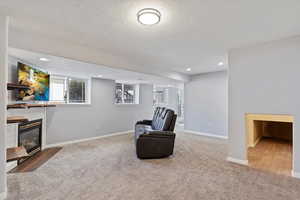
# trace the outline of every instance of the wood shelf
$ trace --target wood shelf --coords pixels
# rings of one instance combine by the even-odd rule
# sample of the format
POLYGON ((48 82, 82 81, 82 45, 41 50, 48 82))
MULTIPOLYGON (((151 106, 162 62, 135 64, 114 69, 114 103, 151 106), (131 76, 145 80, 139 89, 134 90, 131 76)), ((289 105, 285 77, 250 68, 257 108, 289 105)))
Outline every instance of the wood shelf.
POLYGON ((11 173, 17 173, 32 172, 39 168, 49 160, 57 153, 63 148, 61 147, 55 147, 53 148, 48 148, 42 151, 38 152, 26 160, 10 171, 8 172, 11 173))
POLYGON ((27 104, 28 109, 29 108, 44 107, 56 107, 56 105, 54 104, 27 104))
POLYGON ((29 156, 26 150, 23 146, 21 146, 19 147, 8 148, 7 151, 7 162, 15 161, 26 158, 29 156))
POLYGON ((24 103, 21 104, 21 103, 17 104, 11 104, 7 105, 7 109, 23 109, 27 108, 26 104, 24 103))
POLYGON ((24 109, 29 108, 27 109, 34 108, 52 107, 56 107, 56 105, 54 104, 32 104, 20 103, 18 104, 13 104, 7 105, 7 109, 24 109))
POLYGON ((29 86, 16 83, 7 83, 7 88, 8 90, 23 89, 29 89, 30 87, 29 86))
POLYGON ((13 123, 19 123, 28 122, 28 119, 24 117, 20 116, 14 116, 10 117, 7 117, 7 122, 8 124, 13 123))

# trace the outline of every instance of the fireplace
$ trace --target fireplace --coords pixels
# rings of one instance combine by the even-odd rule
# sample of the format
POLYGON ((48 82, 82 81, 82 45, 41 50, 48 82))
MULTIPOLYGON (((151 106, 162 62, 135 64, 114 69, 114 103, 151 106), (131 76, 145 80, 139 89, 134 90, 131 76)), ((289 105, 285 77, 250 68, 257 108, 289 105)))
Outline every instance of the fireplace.
MULTIPOLYGON (((29 156, 33 156, 33 155, 41 150, 42 136, 42 119, 37 119, 39 120, 35 120, 19 124, 18 131, 18 146, 24 146, 29 156)), ((19 164, 26 160, 27 159, 22 159, 18 161, 18 165, 19 164)))

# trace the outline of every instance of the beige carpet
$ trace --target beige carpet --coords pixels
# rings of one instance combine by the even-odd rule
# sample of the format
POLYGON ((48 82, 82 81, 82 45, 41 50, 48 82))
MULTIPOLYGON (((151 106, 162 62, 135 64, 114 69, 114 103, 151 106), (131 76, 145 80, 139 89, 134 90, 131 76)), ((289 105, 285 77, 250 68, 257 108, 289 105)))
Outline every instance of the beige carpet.
POLYGON ((262 172, 245 167, 225 162, 227 147, 225 141, 212 139, 188 134, 178 134, 175 147, 175 155, 167 159, 153 160, 140 160, 136 158, 132 135, 117 136, 66 146, 47 163, 36 171, 31 173, 13 174, 8 174, 8 199, 45 200, 54 200, 58 199, 65 200, 163 200, 265 200, 295 200, 300 199, 300 180, 289 177, 262 172))

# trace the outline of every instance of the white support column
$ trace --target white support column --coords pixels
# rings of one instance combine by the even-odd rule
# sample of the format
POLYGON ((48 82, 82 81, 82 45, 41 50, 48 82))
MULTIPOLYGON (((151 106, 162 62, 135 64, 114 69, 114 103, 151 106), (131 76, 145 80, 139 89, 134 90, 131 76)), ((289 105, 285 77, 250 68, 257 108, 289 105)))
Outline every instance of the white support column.
POLYGON ((7 191, 6 176, 6 124, 7 108, 6 110, 7 102, 7 86, 8 66, 7 62, 8 56, 8 28, 9 18, 6 16, 1 16, 0 14, 0 199, 2 199, 6 198, 7 191))

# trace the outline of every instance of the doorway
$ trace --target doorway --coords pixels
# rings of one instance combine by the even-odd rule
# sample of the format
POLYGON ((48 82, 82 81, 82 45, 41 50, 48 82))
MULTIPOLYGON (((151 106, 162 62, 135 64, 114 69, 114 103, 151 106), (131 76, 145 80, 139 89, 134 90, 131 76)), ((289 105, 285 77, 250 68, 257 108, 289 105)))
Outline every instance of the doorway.
POLYGON ((164 86, 162 85, 154 85, 153 90, 153 106, 154 108, 159 107, 166 107, 171 109, 174 110, 177 115, 176 125, 175 129, 177 130, 175 131, 183 131, 184 129, 184 86, 183 84, 179 84, 175 86, 169 85, 164 86))
POLYGON ((289 115, 275 115, 253 114, 246 114, 246 127, 248 139, 247 143, 248 145, 247 150, 249 166, 260 170, 272 172, 277 174, 281 174, 291 176, 293 159, 293 117, 289 115))

